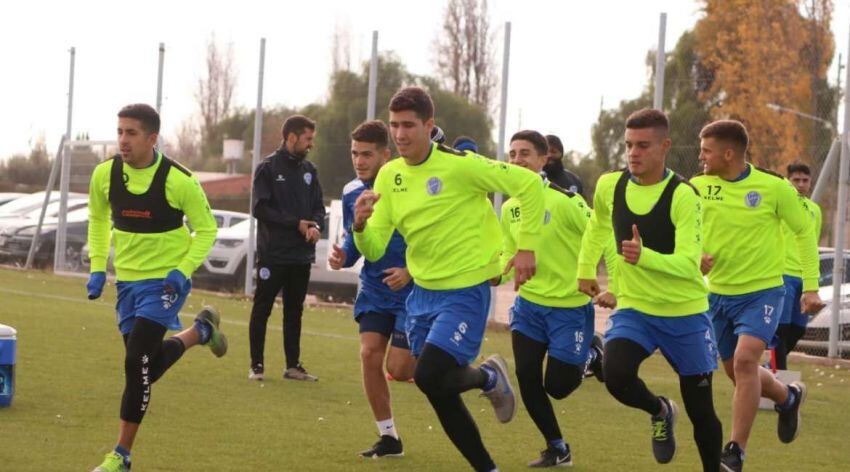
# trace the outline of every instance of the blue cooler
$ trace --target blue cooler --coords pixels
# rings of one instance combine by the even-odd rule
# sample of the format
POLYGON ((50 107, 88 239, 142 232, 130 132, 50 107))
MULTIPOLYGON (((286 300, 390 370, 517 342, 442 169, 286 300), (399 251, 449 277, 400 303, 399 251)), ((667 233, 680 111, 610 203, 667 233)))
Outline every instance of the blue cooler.
POLYGON ((14 369, 16 361, 16 331, 14 328, 0 324, 0 407, 7 407, 11 404, 14 394, 14 369))

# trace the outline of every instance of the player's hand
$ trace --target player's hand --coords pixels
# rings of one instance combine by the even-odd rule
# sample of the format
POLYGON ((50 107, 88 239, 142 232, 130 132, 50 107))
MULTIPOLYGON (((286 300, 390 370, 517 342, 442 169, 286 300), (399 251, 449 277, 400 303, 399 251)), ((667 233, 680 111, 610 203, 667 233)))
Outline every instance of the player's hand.
POLYGON ((88 299, 93 300, 98 298, 101 296, 106 280, 106 273, 102 271, 92 272, 86 286, 88 299))
POLYGON ((405 287, 412 279, 407 268, 401 267, 385 269, 382 274, 386 275, 382 281, 393 291, 397 291, 405 287))
POLYGON ((578 287, 579 291, 591 297, 595 297, 601 293, 601 290, 596 279, 578 279, 578 287))
POLYGON ((309 229, 314 228, 318 226, 316 222, 309 220, 300 220, 298 226, 298 230, 302 235, 307 236, 309 229))
POLYGON ((184 274, 179 269, 174 269, 169 272, 163 282, 164 286, 164 291, 169 294, 174 293, 182 294, 185 290, 186 285, 188 281, 184 274))
POLYGON ((608 291, 605 291, 593 297, 593 303, 603 308, 615 309, 617 304, 616 296, 612 293, 608 291))
POLYGON ((319 240, 321 238, 321 234, 317 227, 310 227, 305 235, 305 241, 311 244, 316 244, 319 240))
POLYGON ((536 262, 534 252, 527 250, 519 250, 507 264, 502 274, 508 274, 512 269, 515 270, 515 279, 514 289, 518 290, 520 286, 532 278, 536 272, 536 262))
POLYGON ((631 240, 624 240, 622 243, 622 254, 626 262, 635 265, 637 264, 640 257, 641 249, 641 240, 638 229, 636 225, 632 225, 633 237, 631 240))
POLYGON ((334 270, 340 270, 343 266, 347 256, 346 252, 338 245, 334 244, 332 247, 332 251, 328 258, 328 262, 330 267, 334 270))
POLYGON ((801 312, 808 314, 816 314, 825 307, 825 304, 820 297, 817 291, 808 291, 803 293, 801 300, 801 312))
POLYGON ((374 213, 374 206, 380 198, 380 194, 375 193, 372 191, 367 189, 362 192, 355 202, 354 208, 355 216, 353 225, 353 230, 357 232, 361 232, 365 226, 367 220, 374 213))
POLYGON ((708 254, 703 254, 701 259, 700 268, 702 274, 704 275, 708 274, 711 270, 714 263, 714 257, 708 254))

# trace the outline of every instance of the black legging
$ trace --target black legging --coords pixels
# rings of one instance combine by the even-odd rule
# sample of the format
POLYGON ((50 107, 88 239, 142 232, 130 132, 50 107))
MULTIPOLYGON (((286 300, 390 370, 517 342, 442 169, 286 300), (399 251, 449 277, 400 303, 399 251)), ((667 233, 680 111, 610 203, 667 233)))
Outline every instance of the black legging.
POLYGON ((584 370, 584 365, 580 366, 569 364, 549 356, 544 380, 543 369, 543 363, 549 347, 516 331, 512 331, 513 352, 516 362, 516 373, 519 383, 520 391, 523 402, 529 414, 547 442, 563 438, 549 398, 563 399, 576 389, 582 382, 584 370))
POLYGON ((435 411, 448 437, 476 471, 490 471, 495 469, 495 465, 483 444, 478 428, 459 394, 474 388, 483 388, 487 376, 481 369, 468 366, 460 366, 452 355, 432 344, 427 343, 418 359, 414 377, 417 386, 427 397, 435 411))
MULTIPOLYGON (((650 392, 638 375, 639 366, 650 354, 642 346, 630 340, 619 338, 606 342, 603 360, 603 369, 606 387, 615 398, 625 405, 640 409, 652 415, 658 415, 662 409, 659 398, 650 392)), ((712 389, 712 372, 688 376, 679 376, 681 393, 687 413, 693 425, 695 441, 699 451, 704 471, 717 472, 720 467, 720 456, 722 445, 722 426, 714 411, 712 389)))
POLYGON ((779 324, 777 331, 778 342, 775 348, 776 360, 776 368, 779 370, 787 370, 787 356, 795 348, 798 341, 802 338, 805 333, 805 327, 792 324, 779 324))
POLYGON ((165 326, 144 318, 136 318, 134 325, 130 333, 123 336, 125 345, 125 387, 121 404, 120 416, 123 421, 140 424, 148 407, 151 394, 151 385, 159 379, 182 355, 185 351, 185 346, 176 336, 163 341, 163 337, 167 330, 165 326))

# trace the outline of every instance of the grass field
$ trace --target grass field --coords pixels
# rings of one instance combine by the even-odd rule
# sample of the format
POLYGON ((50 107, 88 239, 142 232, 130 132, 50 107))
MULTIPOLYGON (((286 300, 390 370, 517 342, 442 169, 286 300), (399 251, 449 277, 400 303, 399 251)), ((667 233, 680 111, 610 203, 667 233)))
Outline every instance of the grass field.
MULTIPOLYGON (((151 407, 145 419, 133 455, 135 471, 356 470, 454 471, 468 468, 446 437, 428 403, 413 384, 395 383, 391 386, 395 419, 406 448, 405 458, 379 461, 361 460, 355 454, 376 440, 376 429, 361 388, 356 328, 347 309, 310 308, 305 314, 302 347, 304 363, 322 379, 314 385, 281 380, 282 354, 279 312, 271 319, 267 345, 267 381, 261 384, 247 381, 249 302, 195 291, 184 308, 184 325, 203 303, 219 307, 231 348, 226 357, 217 360, 207 349, 193 349, 154 386, 151 407)), ((114 287, 109 286, 103 299, 92 302, 85 300, 84 279, 59 277, 42 273, 0 270, 0 322, 18 329, 17 389, 13 407, 0 410, 0 471, 89 471, 114 446, 118 412, 123 383, 123 347, 114 324, 114 287)), ((747 456, 747 471, 849 470, 848 435, 850 431, 850 374, 847 370, 795 364, 810 387, 802 434, 792 445, 781 445, 775 435, 776 419, 774 412, 760 412, 747 456)), ((573 450, 575 470, 657 470, 649 445, 650 424, 645 414, 619 405, 597 381, 590 379, 572 397, 554 404, 563 431, 573 450)), ((512 424, 498 424, 488 403, 471 391, 464 398, 478 423, 487 446, 502 471, 523 470, 545 445, 522 406, 512 424)), ((662 468, 667 471, 701 471, 689 421, 683 414, 678 428, 679 450, 674 462, 662 468)), ((660 356, 652 356, 641 372, 652 389, 680 401, 676 378, 660 356)), ((717 377, 714 400, 727 435, 731 416, 731 387, 728 379, 717 377)), ((508 333, 489 331, 481 353, 499 352, 513 362, 508 333)))

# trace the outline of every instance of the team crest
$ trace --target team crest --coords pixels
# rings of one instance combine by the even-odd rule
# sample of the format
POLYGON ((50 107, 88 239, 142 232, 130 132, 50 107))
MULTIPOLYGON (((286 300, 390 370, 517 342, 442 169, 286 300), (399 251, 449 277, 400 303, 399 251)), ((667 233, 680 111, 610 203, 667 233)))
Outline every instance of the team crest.
POLYGON ((303 177, 304 180, 307 185, 310 185, 312 181, 312 174, 310 173, 305 173, 303 177))
POLYGON ((753 208, 757 207, 760 203, 763 197, 759 193, 755 191, 751 191, 746 195, 745 199, 745 203, 748 207, 753 208))
POLYGON ((549 223, 551 219, 551 214, 549 210, 546 210, 544 214, 544 225, 550 224, 549 223))
POLYGON ((438 177, 433 177, 428 180, 427 185, 427 191, 429 195, 435 196, 441 192, 443 183, 438 177))
POLYGON ((259 271, 259 275, 260 279, 264 280, 268 280, 270 276, 270 270, 265 267, 261 267, 259 271))

